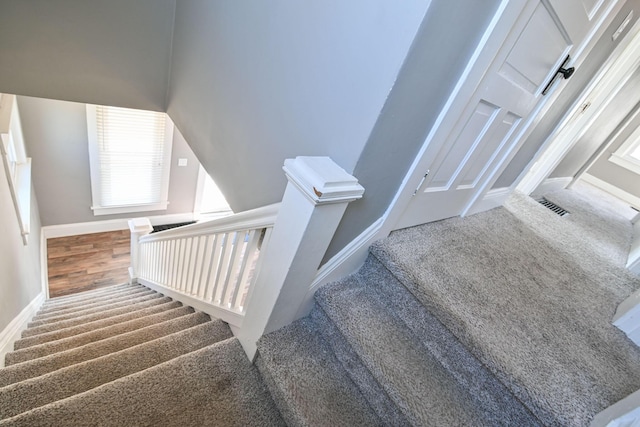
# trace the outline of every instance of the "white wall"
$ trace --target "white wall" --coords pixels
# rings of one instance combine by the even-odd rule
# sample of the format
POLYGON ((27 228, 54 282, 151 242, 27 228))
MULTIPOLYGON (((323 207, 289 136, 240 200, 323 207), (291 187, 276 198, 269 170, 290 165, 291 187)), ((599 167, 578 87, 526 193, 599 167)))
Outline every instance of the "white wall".
POLYGON ((0 7, 0 92, 91 103, 164 111, 170 64, 172 32, 175 0, 4 0, 0 7))
POLYGON ((429 0, 406 0, 401 3, 381 0, 329 0, 287 1, 181 0, 177 2, 168 108, 168 112, 225 195, 234 212, 281 201, 286 181, 281 169, 284 159, 302 155, 328 155, 349 172, 353 170, 392 86, 429 4, 429 0))
POLYGON ((0 162, 0 298, 0 332, 41 292, 40 243, 40 235, 41 229, 37 202, 34 194, 32 191, 31 221, 28 245, 23 245, 18 222, 5 174, 3 162, 0 162))
POLYGON ((19 96, 18 100, 27 153, 32 159, 33 184, 38 197, 42 222, 43 226, 99 221, 122 218, 188 213, 193 212, 197 183, 199 164, 198 160, 178 131, 175 132, 172 153, 169 192, 169 204, 166 210, 130 214, 94 216, 90 208, 92 204, 90 177, 86 112, 86 104, 19 96), (178 158, 188 158, 188 165, 184 167, 177 167, 178 158))

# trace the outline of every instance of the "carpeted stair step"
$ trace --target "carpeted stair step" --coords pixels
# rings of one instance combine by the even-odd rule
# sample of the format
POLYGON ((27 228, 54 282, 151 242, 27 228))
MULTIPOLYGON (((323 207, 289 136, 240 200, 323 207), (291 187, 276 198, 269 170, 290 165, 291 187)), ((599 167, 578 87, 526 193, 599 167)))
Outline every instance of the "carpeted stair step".
POLYGON ((289 426, 373 426, 383 424, 356 387, 326 344, 318 334, 310 320, 306 318, 286 327, 262 337, 258 344, 259 356, 256 363, 282 415, 289 426))
POLYGON ((142 287, 141 288, 132 290, 124 294, 119 294, 101 299, 97 299, 80 303, 65 305, 58 310, 52 311, 45 311, 42 309, 32 318, 31 322, 36 322, 75 313, 84 310, 107 306, 111 304, 126 301, 131 298, 132 298, 155 291, 142 287))
POLYGON ((158 323, 108 338, 32 360, 9 366, 0 370, 0 388, 5 386, 49 373, 78 363, 97 358, 106 354, 112 353, 180 331, 201 324, 210 320, 209 316, 201 312, 195 312, 187 306, 173 310, 184 312, 180 316, 169 320, 161 321, 158 317, 158 323))
MULTIPOLYGON (((14 352, 7 353, 5 357, 5 365, 7 366, 77 347, 102 339, 150 325, 156 322, 170 319, 194 311, 190 307, 183 307, 179 301, 172 301, 164 304, 133 312, 127 315, 123 315, 118 318, 111 318, 85 325, 81 325, 64 331, 63 336, 55 337, 40 343, 30 341, 28 346, 18 346, 14 352)), ((34 341, 43 336, 17 341, 14 346, 23 341, 30 340, 34 341)), ((54 332, 50 334, 58 334, 54 332)))
POLYGON ((237 339, 231 338, 134 374, 125 377, 80 394, 34 409, 11 418, 0 421, 0 426, 24 427, 77 426, 163 426, 167 427, 204 426, 285 426, 256 368, 249 362, 237 339))
POLYGON ((318 304, 338 329, 366 367, 412 425, 429 426, 461 425, 492 426, 497 424, 493 414, 476 402, 473 398, 419 341, 402 322, 391 313, 373 290, 363 285, 356 275, 321 288, 316 294, 318 304))
POLYGON ((53 308, 65 304, 74 303, 89 300, 96 298, 105 296, 116 293, 125 291, 132 288, 136 288, 142 286, 137 284, 121 284, 95 290, 82 292, 81 293, 65 296, 52 298, 46 301, 43 305, 44 308, 53 308))
POLYGON ((523 222, 503 207, 463 218, 454 218, 394 232, 388 238, 374 244, 370 250, 436 319, 545 425, 587 426, 596 414, 640 388, 640 350, 611 324, 611 318, 624 293, 630 293, 640 282, 627 280, 624 275, 600 273, 596 276, 587 271, 566 251, 556 248, 531 229, 532 224, 523 222))
POLYGON ((78 394, 123 377, 143 370, 212 344, 233 337, 227 323, 217 320, 207 322, 163 337, 94 359, 76 364, 45 375, 0 388, 0 419, 8 418, 38 407, 78 394))
POLYGON ((82 299, 76 300, 53 302, 55 299, 46 301, 40 309, 38 314, 52 314, 59 311, 72 308, 83 307, 84 305, 107 301, 115 298, 150 289, 140 284, 135 285, 126 285, 126 287, 121 288, 100 294, 93 297, 83 297, 82 299))
POLYGON ((22 338, 26 338, 33 337, 55 331, 59 331, 76 326, 128 313, 134 310, 146 308, 164 303, 171 300, 156 292, 155 294, 139 298, 134 298, 129 305, 106 310, 98 310, 82 316, 78 316, 74 318, 37 326, 30 327, 22 332, 22 338))
POLYGON ((111 311, 107 314, 101 313, 82 317, 83 322, 78 320, 81 318, 70 321, 59 322, 55 328, 39 327, 23 330, 23 337, 14 343, 14 349, 20 349, 70 336, 75 335, 81 331, 85 331, 95 329, 124 321, 147 314, 147 310, 158 307, 162 308, 173 301, 170 297, 159 297, 130 306, 111 311), (37 334, 30 332, 34 329, 38 329, 37 334))
POLYGON ((460 384, 468 391, 479 404, 493 414, 497 425, 538 426, 540 422, 467 348, 462 345, 451 332, 420 303, 374 255, 370 254, 358 274, 367 286, 375 289, 375 293, 380 295, 393 313, 401 320, 454 378, 460 384))
POLYGON ((59 322, 106 311, 124 307, 136 302, 142 302, 161 297, 163 295, 151 290, 145 291, 125 296, 116 301, 112 301, 91 307, 87 306, 80 308, 75 308, 60 314, 52 315, 46 315, 42 317, 35 317, 32 321, 28 323, 28 328, 35 328, 40 326, 49 325, 59 322))

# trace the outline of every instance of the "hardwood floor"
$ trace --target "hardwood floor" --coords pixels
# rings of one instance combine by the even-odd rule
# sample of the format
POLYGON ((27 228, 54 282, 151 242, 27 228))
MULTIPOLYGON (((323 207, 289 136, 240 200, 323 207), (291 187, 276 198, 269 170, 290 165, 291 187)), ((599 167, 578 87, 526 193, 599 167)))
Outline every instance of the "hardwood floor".
POLYGON ((129 280, 128 269, 130 262, 130 234, 129 230, 118 231, 57 238, 47 240, 47 252, 49 291, 51 298, 99 288, 106 286, 125 283, 129 280))

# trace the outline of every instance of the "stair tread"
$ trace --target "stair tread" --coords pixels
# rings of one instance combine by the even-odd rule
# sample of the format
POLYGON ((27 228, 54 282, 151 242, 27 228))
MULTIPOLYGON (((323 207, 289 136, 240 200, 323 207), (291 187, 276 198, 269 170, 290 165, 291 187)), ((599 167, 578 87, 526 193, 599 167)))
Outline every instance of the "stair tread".
POLYGON ((179 301, 172 301, 161 305, 148 308, 124 315, 119 319, 111 318, 97 322, 92 325, 84 325, 76 327, 76 333, 20 349, 5 355, 5 362, 7 366, 77 347, 122 333, 137 329, 154 323, 181 315, 188 312, 193 312, 192 308, 183 306, 179 301))
POLYGON ((9 366, 0 370, 0 388, 27 379, 37 377, 77 363, 97 358, 105 354, 112 353, 180 331, 210 320, 209 316, 201 312, 190 312, 187 307, 175 309, 183 311, 180 316, 167 320, 158 319, 157 323, 127 332, 108 338, 32 360, 9 366))
POLYGON ((96 321, 113 317, 128 313, 134 310, 148 307, 160 304, 167 301, 163 294, 156 293, 142 297, 132 299, 131 304, 105 310, 99 310, 80 316, 69 319, 37 326, 30 327, 22 332, 22 339, 26 338, 35 337, 39 335, 55 332, 96 321))
POLYGON ((123 294, 119 294, 89 301, 68 306, 66 305, 55 311, 47 311, 39 310, 33 318, 32 322, 49 319, 60 316, 63 316, 70 313, 75 313, 84 310, 108 305, 116 302, 125 301, 129 298, 154 291, 145 287, 140 287, 139 289, 135 289, 123 294))
POLYGON ((258 344, 259 357, 257 363, 278 405, 283 416, 289 425, 371 426, 382 425, 380 421, 330 350, 318 335, 308 319, 304 319, 261 338, 258 344))
POLYGON ((237 339, 231 338, 109 383, 83 393, 37 408, 0 422, 0 426, 27 426, 31 427, 61 425, 72 427, 88 425, 88 419, 91 426, 155 425, 183 427, 187 425, 198 426, 285 426, 255 367, 248 360, 237 339))
POLYGON ((44 303, 43 307, 54 307, 63 304, 80 301, 97 297, 141 286, 142 285, 125 283, 126 284, 115 285, 108 287, 76 293, 69 295, 51 298, 44 303))
POLYGON ((354 276, 324 287, 318 291, 316 299, 321 307, 342 333, 363 362, 407 418, 413 425, 468 425, 485 426, 495 425, 493 421, 483 409, 477 405, 468 393, 434 357, 427 349, 422 346, 403 324, 388 311, 385 305, 376 298, 372 291, 364 286, 354 276))
POLYGON ((36 316, 28 324, 28 328, 34 328, 46 325, 52 325, 58 322, 69 320, 96 313, 101 313, 110 310, 129 306, 133 301, 138 302, 145 301, 159 297, 157 292, 150 290, 124 296, 117 300, 108 302, 95 306, 85 306, 80 309, 74 309, 68 312, 40 317, 36 316))
POLYGON ((455 218, 395 232, 388 238, 374 245, 371 250, 419 301, 452 332, 461 343, 467 348, 544 423, 574 426, 588 425, 593 416, 640 388, 640 351, 610 321, 616 306, 637 281, 613 268, 608 280, 595 277, 584 270, 568 254, 549 244, 520 220, 502 208, 463 218, 455 218))
POLYGON ((233 337, 229 328, 224 322, 218 320, 206 322, 166 336, 90 360, 66 367, 39 377, 26 380, 0 388, 0 419, 8 418, 37 407, 81 393, 101 385, 149 368, 187 353, 210 345, 216 342, 233 337))
POLYGON ((370 254, 362 268, 357 273, 364 282, 382 297, 391 312, 400 319, 436 358, 474 398, 484 408, 491 413, 498 425, 537 426, 541 425, 540 421, 465 347, 459 342, 453 334, 420 303, 374 255, 370 254))

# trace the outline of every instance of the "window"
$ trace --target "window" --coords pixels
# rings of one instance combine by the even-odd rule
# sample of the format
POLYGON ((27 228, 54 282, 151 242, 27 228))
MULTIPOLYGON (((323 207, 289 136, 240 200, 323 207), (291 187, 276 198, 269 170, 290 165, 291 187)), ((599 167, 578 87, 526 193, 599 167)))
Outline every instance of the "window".
POLYGON ((173 130, 171 120, 163 113, 114 107, 87 105, 92 194, 94 215, 99 215, 160 210, 166 210, 168 203, 168 189, 173 130))
POLYGON ((0 152, 18 220, 23 241, 26 246, 30 229, 31 187, 31 159, 26 156, 24 141, 16 97, 8 94, 0 94, 0 152))
POLYGON ((629 137, 609 158, 610 161, 618 165, 634 172, 640 175, 640 127, 638 127, 629 137))

